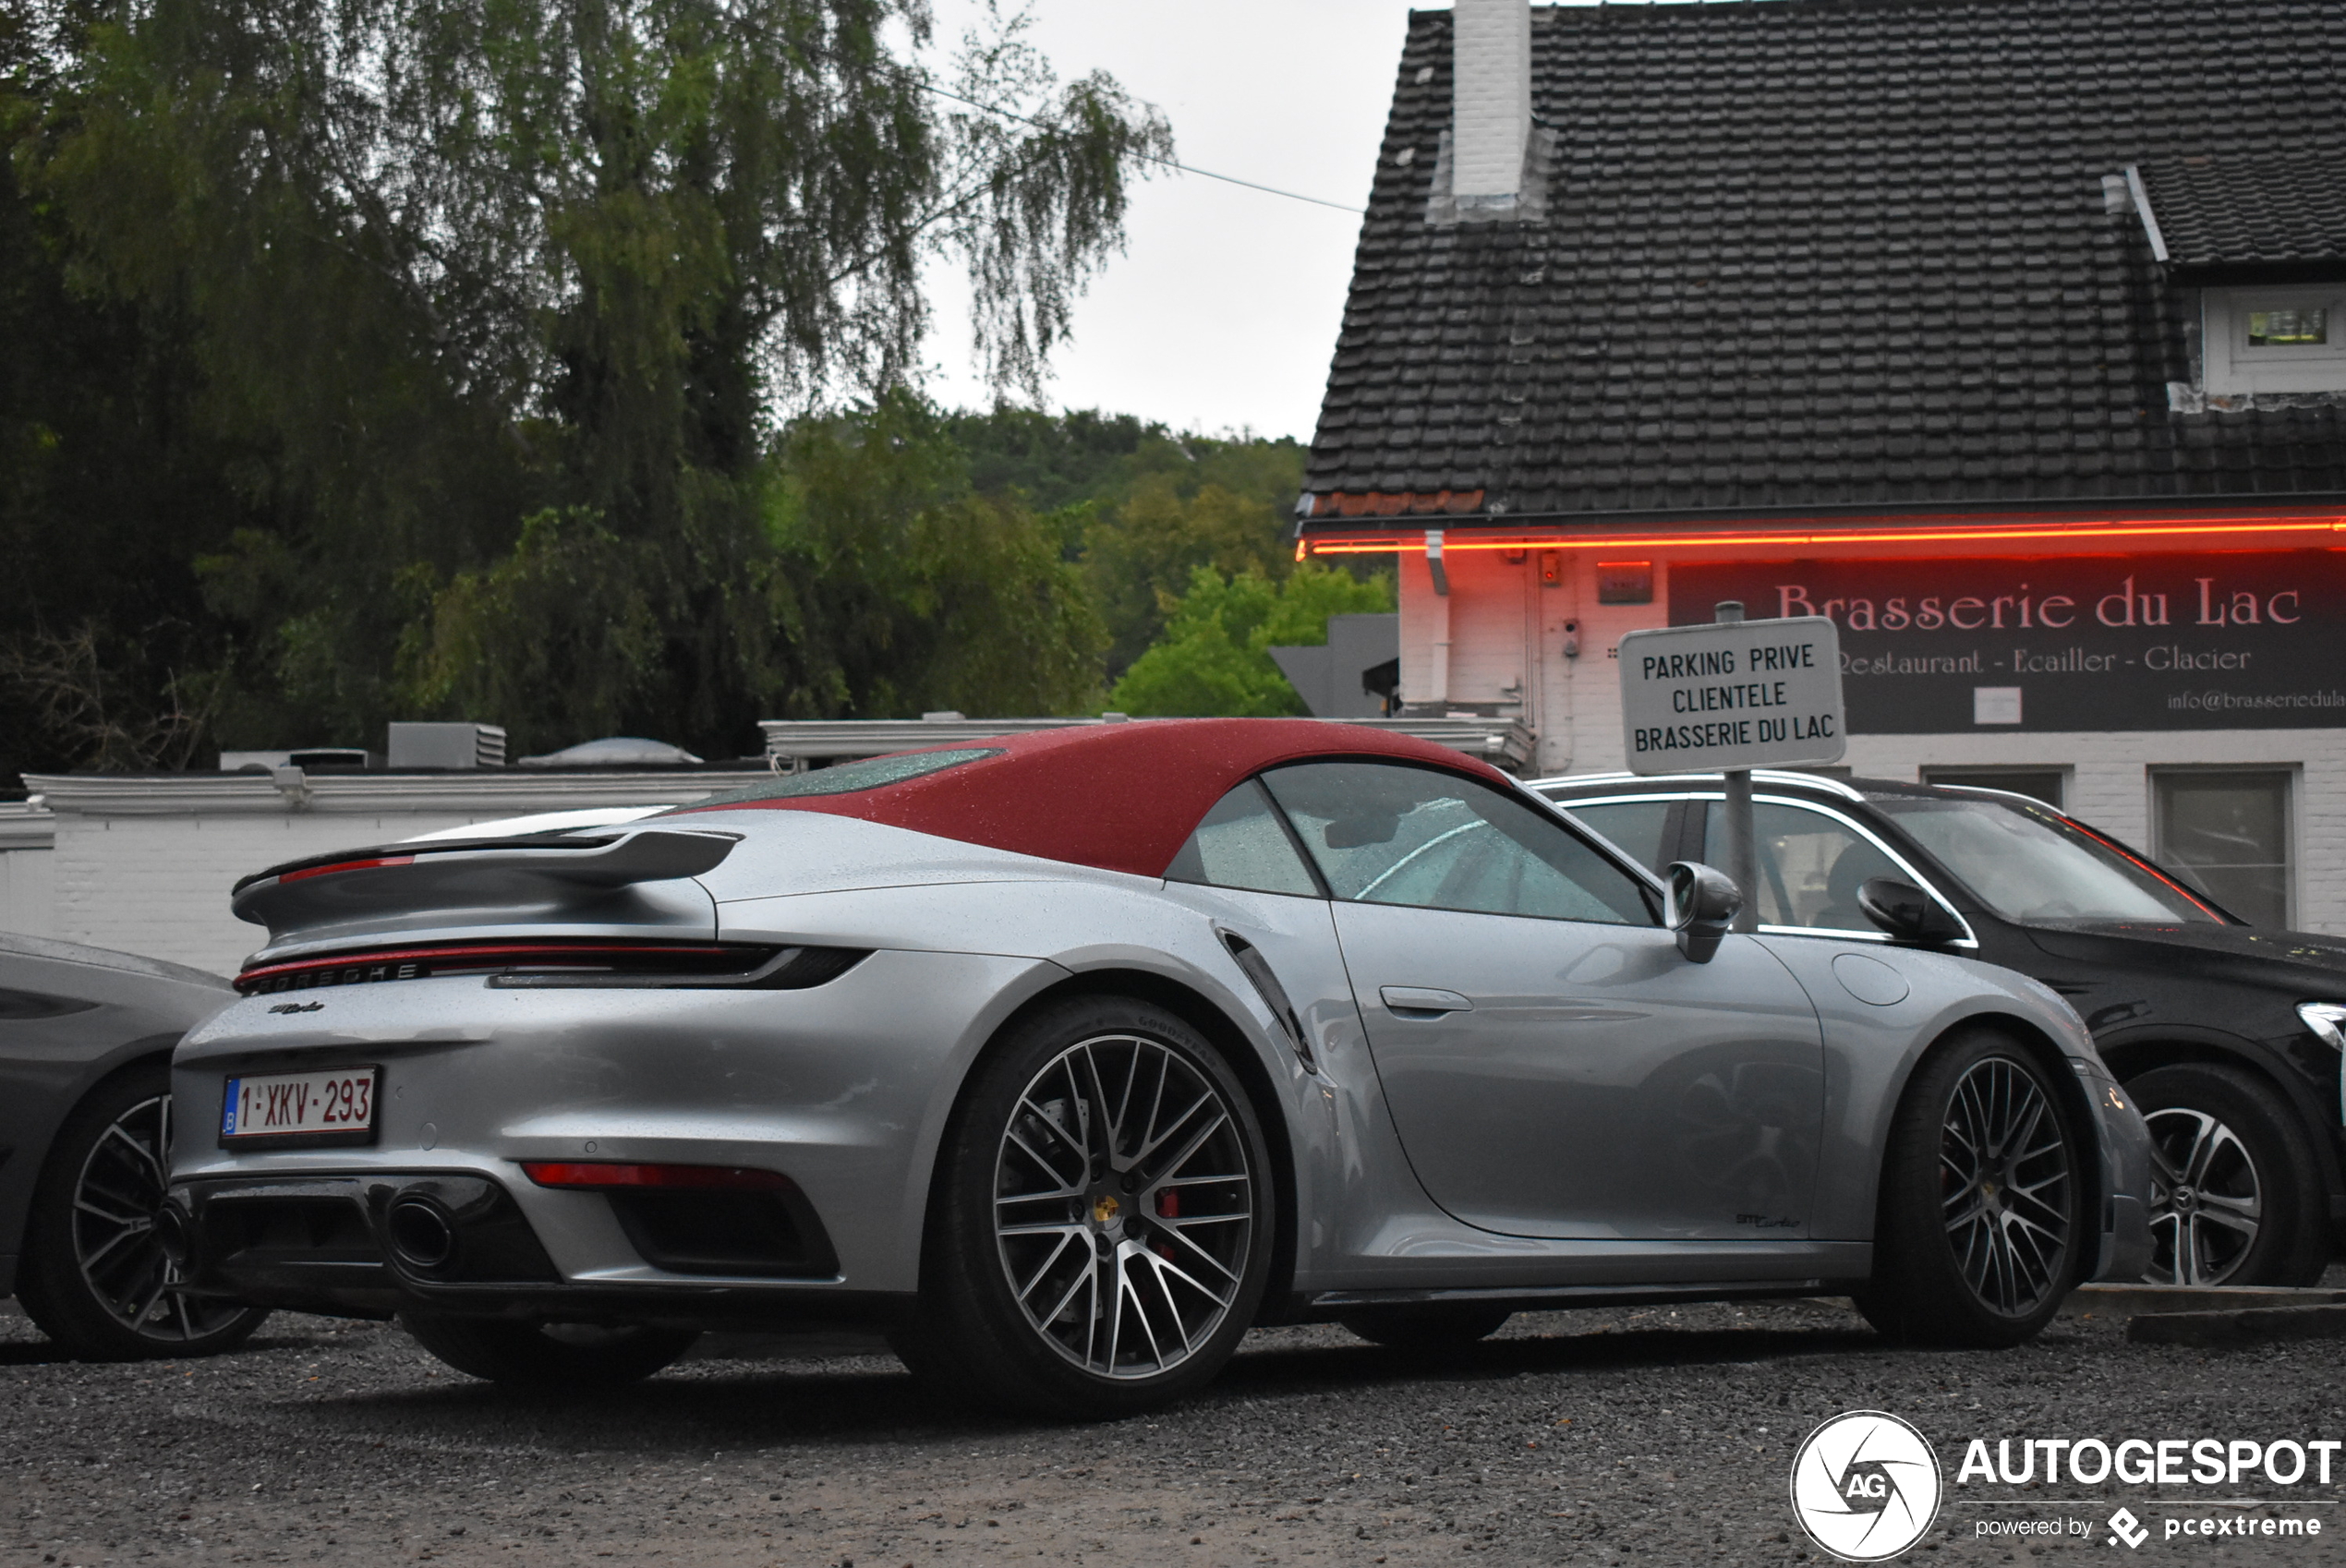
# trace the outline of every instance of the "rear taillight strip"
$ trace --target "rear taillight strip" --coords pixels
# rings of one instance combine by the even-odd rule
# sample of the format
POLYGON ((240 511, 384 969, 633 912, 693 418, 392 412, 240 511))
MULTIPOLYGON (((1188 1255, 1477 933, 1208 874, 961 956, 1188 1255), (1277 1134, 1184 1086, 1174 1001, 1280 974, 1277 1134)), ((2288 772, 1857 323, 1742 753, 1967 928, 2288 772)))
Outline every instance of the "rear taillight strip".
POLYGON ((634 963, 732 959, 747 969, 770 957, 771 948, 712 945, 508 943, 409 948, 331 955, 260 966, 242 971, 235 982, 237 991, 247 994, 425 977, 432 973, 548 966, 608 969, 634 963))

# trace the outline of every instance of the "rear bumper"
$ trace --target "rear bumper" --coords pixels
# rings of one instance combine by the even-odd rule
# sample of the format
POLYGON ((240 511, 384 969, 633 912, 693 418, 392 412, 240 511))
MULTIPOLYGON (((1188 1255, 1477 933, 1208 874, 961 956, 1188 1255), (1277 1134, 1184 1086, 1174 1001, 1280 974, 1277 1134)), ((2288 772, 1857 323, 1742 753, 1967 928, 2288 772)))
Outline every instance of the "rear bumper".
MULTIPOLYGON (((183 1219, 189 1287, 194 1293, 320 1314, 380 1319, 413 1309, 456 1316, 582 1321, 651 1322, 707 1329, 809 1322, 885 1324, 910 1314, 910 1294, 843 1290, 832 1279, 774 1277, 794 1266, 791 1259, 768 1260, 767 1276, 670 1273, 645 1265, 623 1279, 565 1279, 559 1273, 513 1192, 498 1180, 469 1170, 370 1170, 175 1182, 169 1200, 183 1219)), ((810 1236, 800 1265, 833 1268, 824 1238, 810 1236)))

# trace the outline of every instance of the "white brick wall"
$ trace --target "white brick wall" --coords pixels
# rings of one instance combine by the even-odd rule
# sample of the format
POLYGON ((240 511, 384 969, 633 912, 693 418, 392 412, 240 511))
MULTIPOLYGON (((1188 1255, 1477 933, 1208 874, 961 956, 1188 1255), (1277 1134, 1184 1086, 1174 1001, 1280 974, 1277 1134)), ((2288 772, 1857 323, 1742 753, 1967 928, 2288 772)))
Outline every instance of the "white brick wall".
POLYGON ((36 936, 55 937, 52 889, 52 851, 45 848, 0 850, 0 929, 36 936))
POLYGON ((1457 0, 1454 8, 1454 54, 1453 192, 1461 199, 1518 195, 1530 126, 1530 9, 1527 0, 1457 0))

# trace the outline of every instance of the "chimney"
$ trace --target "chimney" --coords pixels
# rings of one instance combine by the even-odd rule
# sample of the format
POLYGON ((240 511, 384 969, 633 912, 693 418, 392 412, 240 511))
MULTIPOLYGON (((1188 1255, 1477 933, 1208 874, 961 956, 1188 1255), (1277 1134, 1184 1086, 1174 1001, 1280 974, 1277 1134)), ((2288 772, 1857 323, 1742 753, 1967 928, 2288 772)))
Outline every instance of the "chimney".
POLYGON ((1530 0, 1454 0, 1454 81, 1453 189, 1461 216, 1475 212, 1494 217, 1513 214, 1521 194, 1527 147, 1531 129, 1531 49, 1530 0))

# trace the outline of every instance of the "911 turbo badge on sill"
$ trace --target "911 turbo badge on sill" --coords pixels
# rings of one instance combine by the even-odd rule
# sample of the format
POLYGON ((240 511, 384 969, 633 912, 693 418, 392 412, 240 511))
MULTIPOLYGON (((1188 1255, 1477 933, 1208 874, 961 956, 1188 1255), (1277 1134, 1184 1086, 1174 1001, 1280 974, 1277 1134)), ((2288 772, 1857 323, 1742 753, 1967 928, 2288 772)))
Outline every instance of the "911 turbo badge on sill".
POLYGON ((359 850, 248 878, 236 907, 271 932, 239 984, 248 994, 181 1047, 174 1084, 190 1128, 175 1150, 166 1236, 196 1292, 317 1311, 401 1316, 427 1347, 463 1370, 523 1385, 625 1381, 658 1370, 703 1327, 798 1321, 879 1324, 920 1375, 994 1405, 1074 1415, 1142 1409, 1201 1387, 1255 1323, 1335 1318, 1376 1341, 1425 1347, 1480 1338, 1520 1309, 1591 1301, 1851 1292, 1885 1333, 1917 1341, 1999 1345, 2034 1334, 2078 1279, 2138 1272, 2147 1253, 2148 1140, 2066 1005, 2035 982, 1947 953, 1868 944, 1897 982, 1858 995, 1833 976, 1851 943, 1727 933, 1735 890, 1708 868, 1679 867, 1667 886, 1493 769, 1412 739, 1316 721, 1199 720, 1106 725, 901 754, 798 775, 617 829, 359 850), (271 997, 330 977, 331 1008, 286 1014, 271 997), (328 1095, 338 1120, 309 1126, 303 1090, 328 1095), (256 1088, 260 1126, 227 1115, 256 1088))

